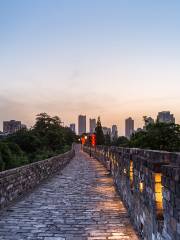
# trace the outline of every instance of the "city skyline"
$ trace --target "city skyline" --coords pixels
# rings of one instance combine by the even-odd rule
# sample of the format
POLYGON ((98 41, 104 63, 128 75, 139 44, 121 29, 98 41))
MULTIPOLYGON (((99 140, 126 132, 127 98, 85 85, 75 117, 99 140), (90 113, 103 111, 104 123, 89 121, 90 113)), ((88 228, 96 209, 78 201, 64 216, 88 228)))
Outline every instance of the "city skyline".
MULTIPOLYGON (((103 124, 103 121, 101 121, 102 127, 104 132, 110 131, 113 137, 113 128, 117 128, 118 137, 119 136, 130 136, 127 132, 127 126, 126 121, 130 119, 133 121, 133 131, 137 132, 135 131, 143 130, 147 124, 156 122, 157 121, 169 123, 171 122, 173 123, 177 123, 175 117, 173 113, 169 111, 159 111, 161 112, 157 112, 156 116, 152 118, 153 117, 148 115, 146 116, 142 116, 142 124, 141 126, 137 126, 136 121, 130 116, 127 118, 123 120, 123 126, 120 126, 115 124, 107 125, 103 124), (119 133, 119 129, 123 128, 124 127, 123 131, 119 133), (146 118, 146 122, 145 120, 144 118, 146 118)), ((94 131, 91 131, 92 127, 94 128, 97 118, 88 116, 85 114, 79 114, 77 117, 77 123, 76 121, 70 122, 72 123, 67 124, 63 121, 62 121, 64 126, 68 127, 77 134, 87 133, 91 133, 94 131)), ((16 122, 18 120, 14 120, 10 119, 8 121, 12 122, 14 121, 16 122)), ((8 120, 2 122, 3 126, 6 121, 8 120)), ((26 124, 21 124, 26 127, 27 127, 26 124)), ((1 133, 1 128, 0 131, 1 133)))
POLYGON ((169 110, 176 116, 176 123, 180 123, 179 97, 180 75, 179 65, 180 61, 180 34, 178 30, 180 22, 180 2, 158 1, 144 2, 139 0, 135 1, 101 0, 81 1, 83 0, 71 1, 44 0, 34 1, 11 0, 9 1, 1 1, 0 6, 1 11, 0 18, 0 53, 0 82, 1 86, 0 103, 0 130, 3 120, 19 119, 26 123, 28 127, 33 125, 36 113, 45 112, 51 115, 58 115, 68 125, 75 121, 77 127, 77 116, 82 112, 88 116, 101 116, 102 124, 108 126, 117 125, 119 134, 124 135, 124 120, 130 116, 135 120, 135 128, 142 127, 143 123, 142 116, 147 115, 156 118, 157 112, 169 110))

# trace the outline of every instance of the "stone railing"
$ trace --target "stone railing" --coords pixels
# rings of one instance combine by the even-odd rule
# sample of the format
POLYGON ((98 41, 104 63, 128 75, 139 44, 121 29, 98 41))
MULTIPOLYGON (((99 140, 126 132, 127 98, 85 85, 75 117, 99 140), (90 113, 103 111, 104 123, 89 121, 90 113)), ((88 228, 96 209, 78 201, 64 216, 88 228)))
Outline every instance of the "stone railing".
MULTIPOLYGON (((123 201, 129 212, 132 221, 135 227, 144 240, 180 240, 180 153, 173 153, 147 150, 97 146, 97 149, 91 149, 91 155, 102 162, 111 173, 118 191, 123 201)), ((84 147, 84 151, 90 154, 90 150, 88 147, 84 147)))
POLYGON ((0 209, 6 206, 12 201, 27 193, 29 191, 36 187, 42 180, 46 179, 65 167, 66 164, 68 164, 75 154, 74 150, 72 148, 72 150, 64 154, 59 155, 45 160, 40 161, 30 164, 17 168, 1 172, 0 173, 0 209))

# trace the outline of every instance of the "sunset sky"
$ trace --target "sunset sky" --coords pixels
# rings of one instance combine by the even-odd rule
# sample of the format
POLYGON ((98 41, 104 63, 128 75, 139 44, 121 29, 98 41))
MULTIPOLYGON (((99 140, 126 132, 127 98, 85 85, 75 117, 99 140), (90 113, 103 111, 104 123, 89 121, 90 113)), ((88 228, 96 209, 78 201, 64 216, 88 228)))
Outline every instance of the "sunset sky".
POLYGON ((59 115, 66 125, 72 122, 77 123, 77 114, 86 114, 88 118, 100 116, 104 126, 118 125, 120 135, 124 134, 124 119, 130 116, 134 119, 136 127, 142 127, 142 115, 155 117, 158 111, 169 110, 176 116, 176 123, 180 123, 180 0, 158 0, 34 0, 0 0, 0 127, 2 131, 2 121, 13 119, 20 120, 29 126, 33 125, 36 113, 45 112, 54 115, 59 115))

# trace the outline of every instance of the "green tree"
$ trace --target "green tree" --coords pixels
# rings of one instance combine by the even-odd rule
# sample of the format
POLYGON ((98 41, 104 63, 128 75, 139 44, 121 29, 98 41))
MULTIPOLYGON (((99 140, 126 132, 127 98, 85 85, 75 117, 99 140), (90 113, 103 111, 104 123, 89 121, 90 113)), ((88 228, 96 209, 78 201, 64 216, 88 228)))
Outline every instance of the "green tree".
POLYGON ((27 163, 34 162, 40 160, 68 151, 71 147, 72 143, 76 140, 76 136, 74 132, 72 132, 70 128, 62 126, 60 118, 56 116, 52 117, 45 113, 41 113, 37 115, 35 124, 30 130, 23 129, 9 136, 4 140, 0 140, 0 171, 14 167, 20 166, 27 163))
POLYGON ((5 169, 5 162, 3 160, 1 152, 0 153, 0 171, 4 171, 5 169))
POLYGON ((27 158, 18 145, 14 143, 0 142, 0 167, 1 171, 3 170, 12 168, 21 166, 22 165, 28 163, 28 159, 27 158))
POLYGON ((105 144, 105 139, 102 128, 100 117, 98 117, 97 124, 95 131, 96 135, 96 141, 97 145, 101 145, 105 144))
POLYGON ((118 137, 115 141, 113 141, 112 145, 120 147, 128 147, 129 145, 129 141, 126 137, 122 136, 118 137))
POLYGON ((28 130, 24 129, 20 129, 22 130, 18 131, 14 134, 9 136, 7 139, 8 142, 13 142, 17 144, 22 150, 28 154, 30 154, 34 152, 36 152, 37 149, 41 148, 42 144, 41 138, 39 136, 36 131, 32 129, 28 130))
POLYGON ((141 148, 158 150, 175 151, 180 151, 180 125, 172 123, 165 123, 155 122, 157 123, 147 125, 146 130, 145 130, 138 132, 132 135, 130 142, 130 146, 133 147, 137 147, 141 148))

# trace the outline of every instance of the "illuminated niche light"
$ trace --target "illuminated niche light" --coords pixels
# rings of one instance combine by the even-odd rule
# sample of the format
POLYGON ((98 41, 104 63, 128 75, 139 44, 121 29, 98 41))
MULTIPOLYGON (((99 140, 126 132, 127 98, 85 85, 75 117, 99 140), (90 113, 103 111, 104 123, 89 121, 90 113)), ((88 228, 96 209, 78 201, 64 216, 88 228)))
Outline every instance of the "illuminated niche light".
POLYGON ((140 192, 143 192, 144 188, 144 183, 141 181, 139 185, 140 192))
POLYGON ((123 170, 124 174, 127 174, 127 170, 125 169, 123 170))
POLYGON ((155 181, 155 197, 156 205, 157 213, 158 215, 162 215, 163 207, 163 200, 162 189, 162 185, 161 178, 162 174, 160 173, 155 173, 154 179, 155 181))
POLYGON ((133 184, 134 177, 133 174, 133 162, 134 161, 130 160, 130 171, 129 175, 131 184, 133 184))

